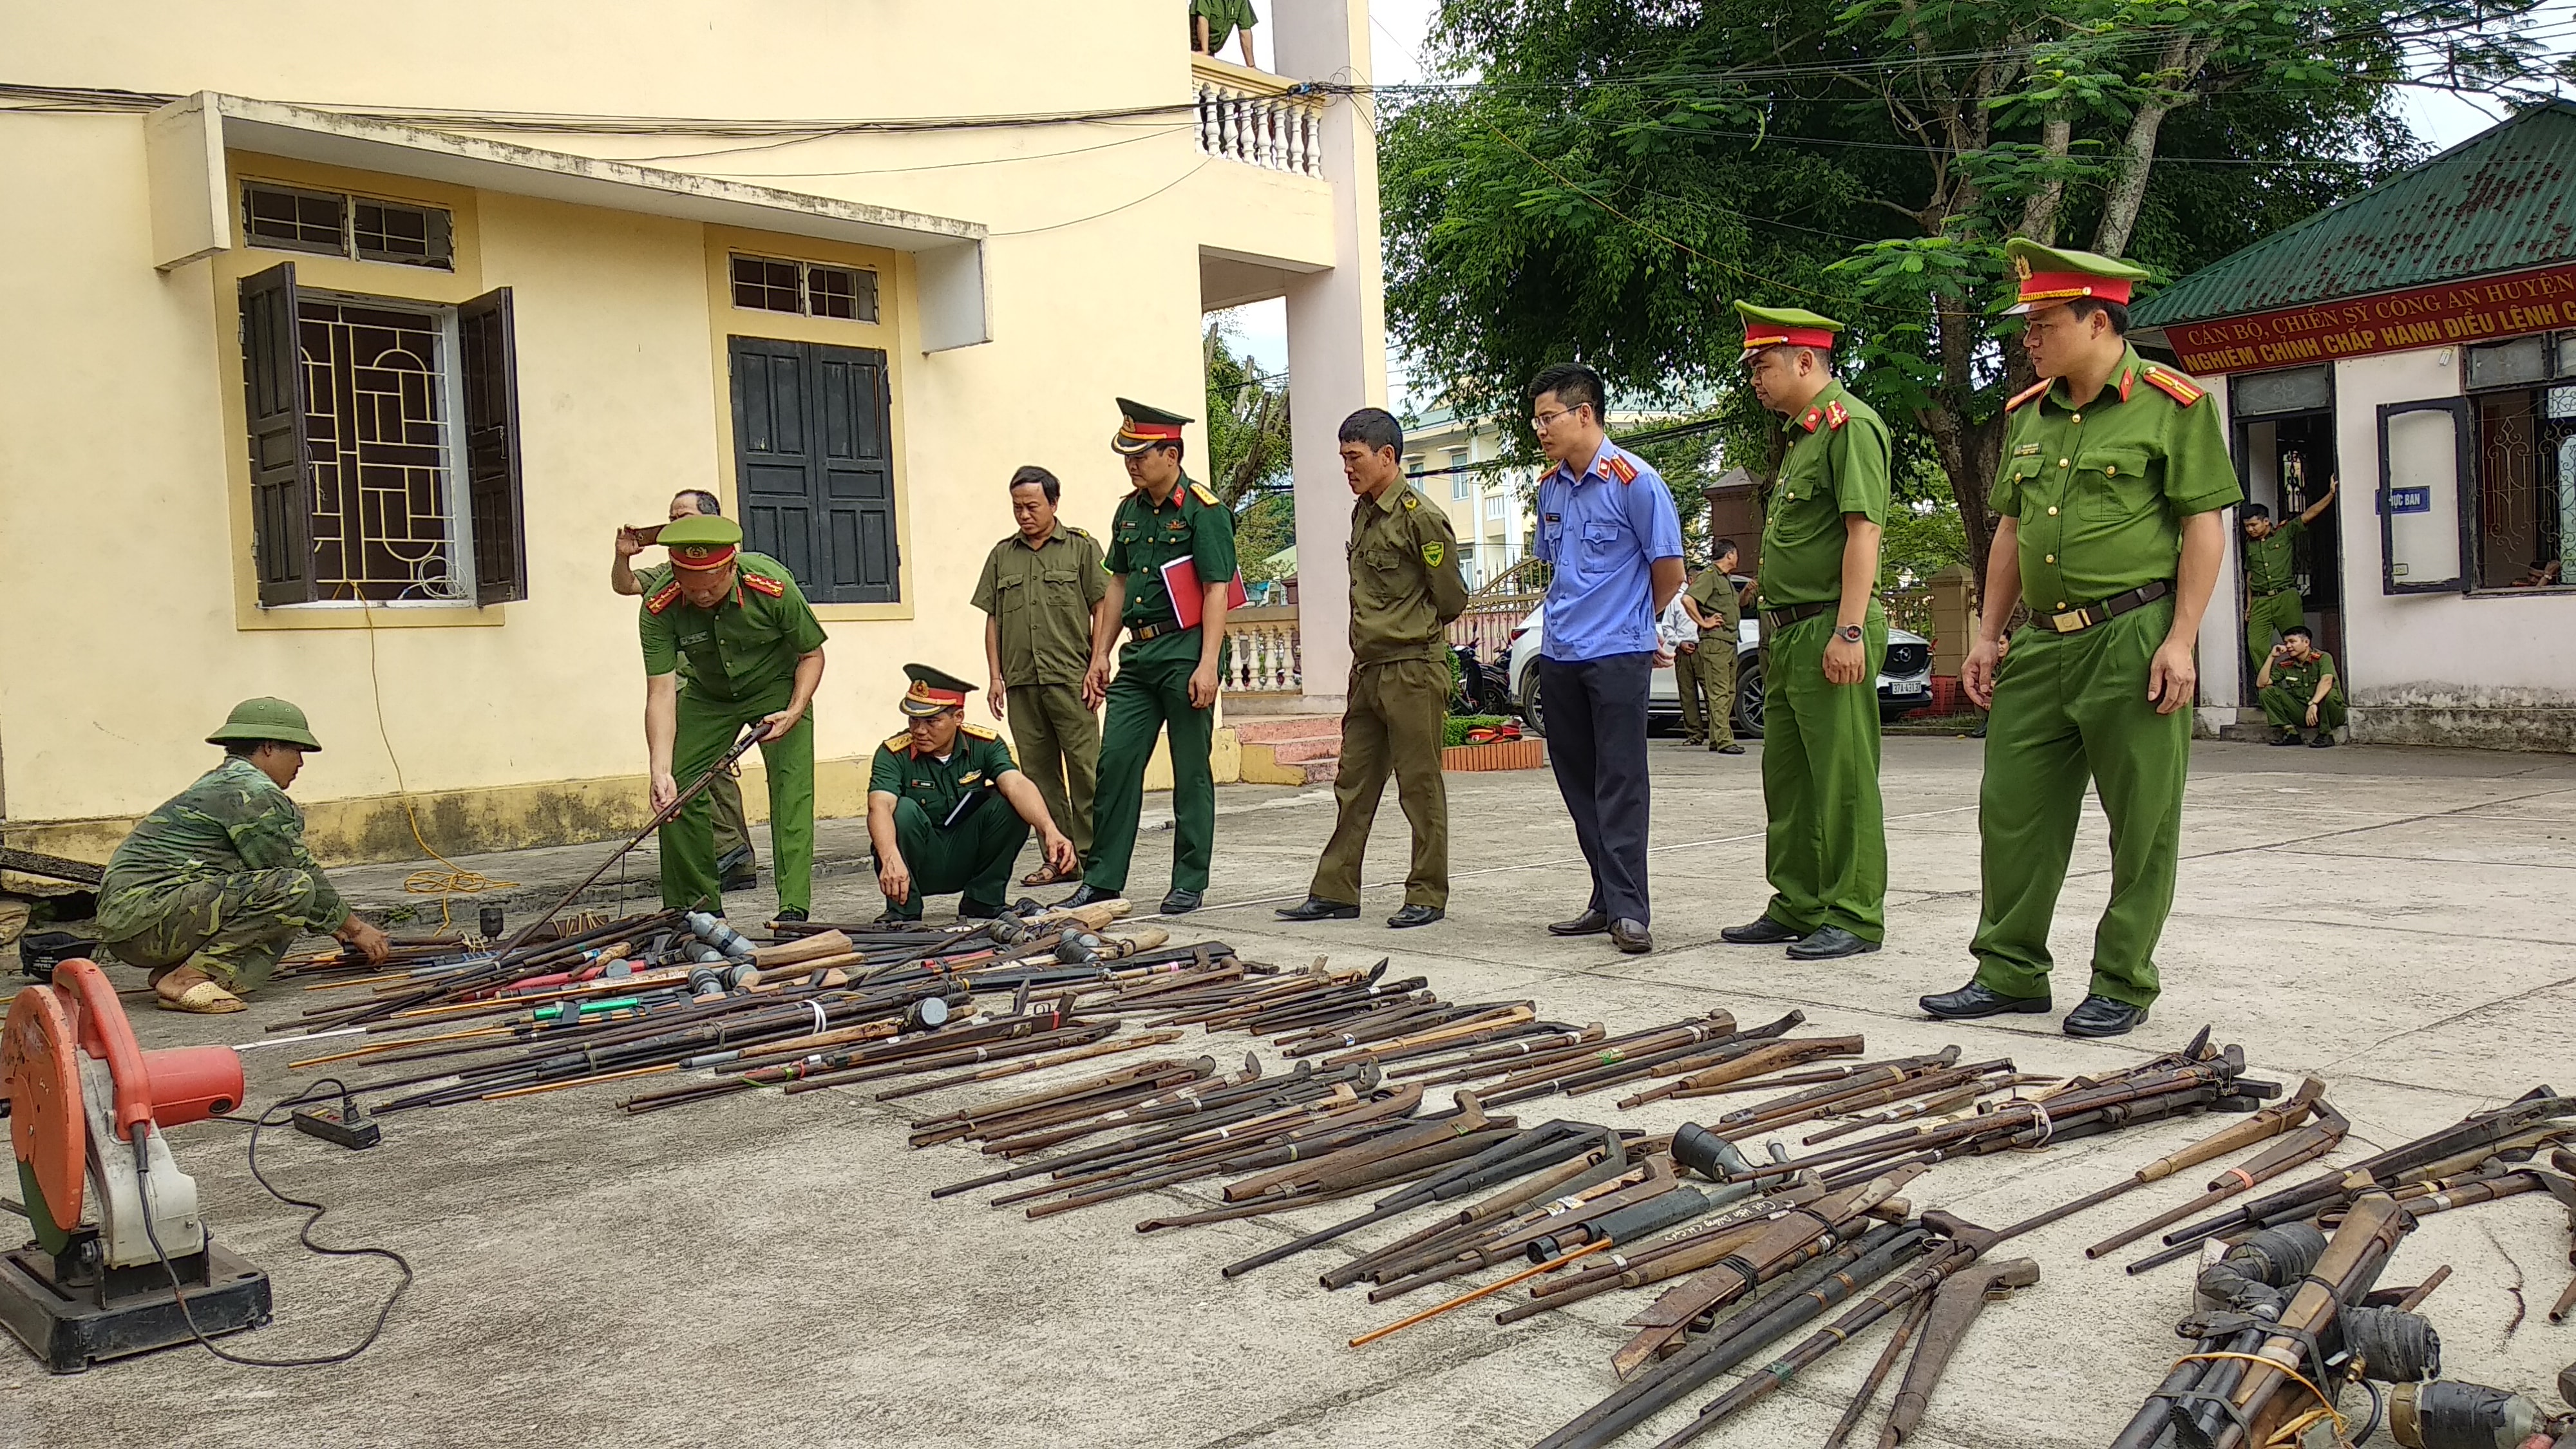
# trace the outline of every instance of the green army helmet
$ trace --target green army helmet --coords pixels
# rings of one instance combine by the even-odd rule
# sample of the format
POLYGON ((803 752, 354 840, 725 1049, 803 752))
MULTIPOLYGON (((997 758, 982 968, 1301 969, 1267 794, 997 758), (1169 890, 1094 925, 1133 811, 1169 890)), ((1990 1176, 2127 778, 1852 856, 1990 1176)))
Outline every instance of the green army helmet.
POLYGON ((2023 314, 2082 298, 2125 305, 2131 301, 2134 283, 2151 275, 2147 270, 2128 262, 2090 252, 2046 247, 2021 236, 2008 239, 2004 248, 2018 280, 2019 292, 2017 304, 2007 309, 2007 314, 2023 314))
POLYGON ((668 523, 661 531, 658 540, 669 549, 670 560, 675 568, 699 571, 716 570, 733 562, 743 537, 740 525, 730 518, 702 514, 684 517, 668 523))
POLYGON ((238 702, 220 727, 206 738, 207 743, 216 745, 244 741, 273 741, 296 745, 305 751, 318 752, 321 747, 311 731, 305 713, 293 703, 274 697, 257 697, 238 702))
POLYGON ((1830 350, 1843 324, 1809 310, 1800 308, 1766 308, 1739 301, 1733 304, 1744 324, 1745 332, 1740 361, 1750 358, 1766 348, 1781 345, 1812 347, 1821 352, 1830 350))
POLYGON ((1122 416, 1121 428, 1112 438, 1113 449, 1123 455, 1134 456, 1155 447, 1175 445, 1183 441, 1183 427, 1194 419, 1124 398, 1115 400, 1122 416))
POLYGON ((899 706, 905 715, 918 718, 934 716, 945 710, 963 708, 966 694, 977 686, 931 666, 915 663, 902 666, 911 683, 899 706))

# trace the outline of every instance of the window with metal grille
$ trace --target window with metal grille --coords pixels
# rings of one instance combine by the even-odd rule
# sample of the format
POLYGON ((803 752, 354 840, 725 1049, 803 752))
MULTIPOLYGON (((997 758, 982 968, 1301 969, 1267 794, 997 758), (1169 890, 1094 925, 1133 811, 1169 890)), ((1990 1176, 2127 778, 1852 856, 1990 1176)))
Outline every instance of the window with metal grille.
POLYGON ((734 303, 739 308, 867 322, 879 320, 876 273, 862 269, 735 254, 730 260, 734 303))
POLYGON ((2576 539, 2569 536, 2576 519, 2576 333, 2553 337, 2537 335, 2466 348, 2465 364, 2475 476, 2469 499, 2467 583, 2473 590, 2569 587, 2576 539))
POLYGON ((453 267, 452 215, 442 208, 248 181, 243 187, 243 231, 250 245, 441 269, 453 267))

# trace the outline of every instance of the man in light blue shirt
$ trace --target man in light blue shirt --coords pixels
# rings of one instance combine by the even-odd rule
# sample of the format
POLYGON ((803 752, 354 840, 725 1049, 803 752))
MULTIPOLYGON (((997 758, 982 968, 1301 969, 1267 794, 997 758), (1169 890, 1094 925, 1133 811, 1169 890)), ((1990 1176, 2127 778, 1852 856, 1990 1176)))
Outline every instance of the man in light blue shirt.
POLYGON ((1592 897, 1582 915, 1547 927, 1556 936, 1608 933, 1619 950, 1632 955, 1652 950, 1646 868, 1649 791, 1646 750, 1648 685, 1660 651, 1656 620, 1684 584, 1680 522, 1669 492, 1651 465, 1608 441, 1603 426, 1603 381, 1590 367, 1562 363, 1542 371, 1531 384, 1532 424, 1542 452, 1555 467, 1539 484, 1534 552, 1552 565, 1538 671, 1551 763, 1592 875, 1592 897))

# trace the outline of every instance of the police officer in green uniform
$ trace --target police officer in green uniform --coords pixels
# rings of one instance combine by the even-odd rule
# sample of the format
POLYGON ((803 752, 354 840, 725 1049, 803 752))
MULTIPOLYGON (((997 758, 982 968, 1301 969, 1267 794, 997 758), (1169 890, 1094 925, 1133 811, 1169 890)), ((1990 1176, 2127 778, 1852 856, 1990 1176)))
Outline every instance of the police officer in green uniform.
POLYGON ((1711 547, 1712 563, 1683 591, 1683 606, 1700 632, 1697 643, 1676 657, 1675 666, 1685 722, 1686 743, 1703 744, 1713 752, 1740 755, 1745 752, 1734 736, 1735 693, 1741 622, 1741 597, 1731 575, 1741 559, 1737 545, 1730 539, 1717 539, 1711 547))
MULTIPOLYGON (((714 842, 722 888, 728 891, 749 891, 757 886, 757 854, 749 832, 736 772, 730 769, 709 785, 714 842)), ((659 538, 660 529, 618 528, 610 578, 612 590, 623 597, 649 597, 670 582, 672 571, 667 562, 635 569, 630 561, 659 538)), ((692 488, 674 494, 668 505, 668 520, 721 513, 720 502, 713 493, 692 488)), ((683 658, 679 671, 679 688, 687 689, 687 663, 683 658)))
MULTIPOLYGON (((1018 531, 992 546, 973 594, 973 606, 986 613, 985 646, 990 682, 989 705, 996 719, 1007 716, 1018 755, 1053 819, 1059 821, 1082 855, 1089 853, 1100 736, 1098 720, 1081 692, 1108 585, 1101 546, 1090 534, 1056 519, 1061 483, 1051 471, 1032 465, 1017 469, 1008 488, 1018 531)), ((1079 876, 1044 864, 1019 884, 1040 887, 1079 876)))
POLYGON ((1214 827, 1214 789, 1209 760, 1226 610, 1237 567, 1232 516, 1212 492, 1183 473, 1183 427, 1191 419, 1121 398, 1122 426, 1111 440, 1135 488, 1116 509, 1105 564, 1111 576, 1084 683, 1085 702, 1107 706, 1094 807, 1092 854, 1082 884, 1062 904, 1078 905, 1122 896, 1141 812, 1144 775, 1158 733, 1168 732, 1176 835, 1172 879, 1160 910, 1170 916, 1198 909, 1207 882, 1214 827), (1166 582, 1165 565, 1188 563, 1199 593, 1196 627, 1184 625, 1166 582), (1122 624, 1129 635, 1112 678, 1111 649, 1122 624))
POLYGON ((1352 657, 1336 783, 1337 823, 1301 904, 1274 912, 1282 920, 1303 921, 1357 917, 1362 860, 1387 777, 1392 771, 1413 842, 1404 903, 1386 924, 1405 929, 1442 920, 1448 891, 1448 833, 1442 764, 1451 657, 1444 626, 1464 612, 1467 596, 1448 515, 1403 480, 1401 425, 1384 409, 1364 408, 1347 417, 1338 432, 1343 472, 1356 498, 1348 547, 1352 657))
POLYGON ((2246 641, 2249 662, 2258 669, 2268 657, 2276 634, 2285 638, 2289 629, 2304 624, 2304 603, 2296 587, 2292 541, 2311 527, 2332 503, 2340 481, 2331 477, 2325 494, 2297 516, 2275 525, 2266 506, 2250 503, 2240 510, 2244 537, 2243 558, 2247 592, 2246 641))
POLYGON ((2333 656, 2314 648, 2312 632, 2303 624, 2293 624, 2283 631, 2282 642, 2270 650, 2259 667, 2256 681, 2262 710, 2275 731, 2271 745, 2298 745, 2302 726, 2314 732, 2308 743, 2314 748, 2331 748, 2348 712, 2333 656))
POLYGON ((1880 540, 1891 494, 1889 431, 1878 413, 1845 390, 1827 363, 1839 323, 1807 310, 1762 308, 1739 302, 1753 391, 1766 408, 1787 416, 1788 445, 1766 512, 1758 588, 1766 643, 1763 773, 1767 817, 1766 862, 1773 895, 1760 918, 1720 933, 1735 944, 1787 943, 1792 959, 1823 960, 1876 951, 1883 942, 1886 852, 1879 774, 1880 722, 1875 684, 1887 649, 1887 620, 1875 595, 1880 540))
POLYGON ((1047 863, 1070 874, 1078 869, 1077 852, 1055 823, 1034 784, 1018 769, 1007 744, 992 730, 962 722, 965 697, 975 686, 927 665, 907 664, 910 687, 900 703, 908 728, 884 741, 872 755, 867 823, 888 922, 921 919, 925 896, 961 891, 960 919, 993 919, 1005 908, 1013 863, 1034 828, 1047 863))
POLYGON ((2021 280, 2017 311, 2027 313, 2023 343, 2041 381, 2009 402, 2005 452, 1990 502, 1997 521, 1978 639, 1963 664, 1962 686, 1990 714, 1980 806, 1984 902, 1972 948, 1979 968, 1965 988, 1920 999, 1932 1017, 1959 1018, 2050 1010, 2048 936, 2090 777, 2109 820, 2111 899, 2096 931, 2088 995, 2061 1023, 2069 1036, 2116 1036, 2142 1023, 2160 988, 2153 954, 2172 901, 2197 678, 2193 646, 2226 550, 2221 511, 2243 501, 2213 404, 2191 378, 2143 360, 2124 338, 2131 288, 2142 269, 2098 254, 2052 250, 2016 237, 2006 245, 2021 280), (2002 634, 2018 599, 2031 618, 2006 647, 2002 634))
MULTIPOLYGON (((741 529, 729 519, 702 516, 677 520, 662 530, 673 568, 671 580, 646 598, 638 616, 647 683, 646 722, 653 808, 661 811, 729 749, 746 725, 758 725, 769 793, 772 860, 782 920, 807 920, 811 893, 814 787, 811 703, 823 673, 825 633, 786 566, 764 555, 740 550, 741 529), (677 672, 684 658, 691 678, 688 690, 679 690, 677 672)), ((668 908, 722 910, 707 795, 702 791, 659 831, 661 894, 668 908)))

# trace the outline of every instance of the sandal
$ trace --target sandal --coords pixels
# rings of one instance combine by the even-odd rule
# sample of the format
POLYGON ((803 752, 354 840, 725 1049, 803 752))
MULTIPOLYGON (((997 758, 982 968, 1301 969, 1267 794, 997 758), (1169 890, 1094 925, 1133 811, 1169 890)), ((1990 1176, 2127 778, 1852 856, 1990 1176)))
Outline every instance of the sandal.
POLYGON ((1080 878, 1080 872, 1058 873, 1051 867, 1043 866, 1021 877, 1020 884, 1024 887, 1043 887, 1080 878))
POLYGON ((246 1003, 213 981, 208 980, 193 983, 175 998, 155 993, 157 1007, 162 1010, 196 1014, 227 1014, 246 1011, 246 1003))

